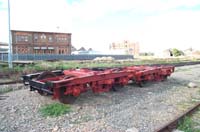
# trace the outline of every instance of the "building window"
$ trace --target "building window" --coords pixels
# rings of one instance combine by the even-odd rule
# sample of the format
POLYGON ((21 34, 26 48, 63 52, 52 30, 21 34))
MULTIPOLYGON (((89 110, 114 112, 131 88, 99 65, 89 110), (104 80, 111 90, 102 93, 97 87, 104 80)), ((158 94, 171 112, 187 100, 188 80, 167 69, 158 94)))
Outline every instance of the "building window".
POLYGON ((44 34, 43 34, 39 37, 42 39, 46 39, 46 35, 44 34))
POLYGON ((59 54, 64 54, 65 53, 64 49, 59 49, 59 54))
POLYGON ((60 38, 55 39, 58 41, 56 42, 60 42, 60 38))
POLYGON ((48 40, 49 42, 53 42, 53 40, 52 36, 49 36, 48 40))
POLYGON ((36 34, 34 34, 34 41, 37 42, 38 40, 38 35, 36 34))
POLYGON ((53 50, 50 50, 50 54, 53 54, 53 50))
POLYGON ((42 42, 46 42, 46 36, 47 35, 43 34, 40 36, 40 38, 42 42))
POLYGON ((25 43, 26 42, 28 42, 28 36, 24 36, 25 43))
POLYGON ((25 36, 21 36, 21 41, 25 41, 25 36))
POLYGON ((16 36, 16 42, 20 42, 21 41, 21 37, 20 36, 16 36))
POLYGON ((62 42, 63 43, 68 41, 68 38, 64 36, 59 36, 57 35, 55 39, 57 43, 58 42, 62 42))
POLYGON ((16 38, 16 42, 28 42, 29 40, 29 36, 25 35, 17 35, 16 38))

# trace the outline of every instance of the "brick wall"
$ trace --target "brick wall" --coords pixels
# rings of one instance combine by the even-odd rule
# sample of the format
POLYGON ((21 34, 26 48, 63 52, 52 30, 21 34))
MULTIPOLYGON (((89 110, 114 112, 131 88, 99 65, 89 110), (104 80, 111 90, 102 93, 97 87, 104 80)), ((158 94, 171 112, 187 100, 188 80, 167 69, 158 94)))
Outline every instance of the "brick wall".
POLYGON ((12 35, 13 53, 16 54, 71 54, 71 34, 69 33, 64 33, 46 32, 40 32, 22 31, 18 31, 14 30, 12 31, 12 35))

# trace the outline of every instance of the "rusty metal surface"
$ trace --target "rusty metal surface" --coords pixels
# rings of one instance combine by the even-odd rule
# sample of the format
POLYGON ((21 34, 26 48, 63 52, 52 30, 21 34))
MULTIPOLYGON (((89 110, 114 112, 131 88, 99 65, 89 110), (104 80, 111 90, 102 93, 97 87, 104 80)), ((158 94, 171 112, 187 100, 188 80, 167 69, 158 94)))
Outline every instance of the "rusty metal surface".
POLYGON ((154 131, 157 132, 172 132, 172 130, 177 128, 178 122, 182 120, 185 116, 189 116, 190 115, 200 107, 200 102, 198 103, 194 106, 185 112, 181 115, 176 117, 177 118, 173 118, 175 119, 171 121, 165 125, 161 127, 154 131))
MULTIPOLYGON (((176 67, 184 66, 189 65, 193 65, 200 64, 200 62, 182 62, 180 63, 165 64, 153 64, 148 66, 154 66, 169 65, 174 65, 176 67)), ((6 78, 12 75, 12 76, 17 73, 11 72, 13 73, 4 73, 0 72, 0 78, 5 78, 6 76, 6 78)), ((18 83, 22 83, 22 81, 20 80, 16 80, 18 81, 4 82, 0 82, 0 85, 14 84, 18 83)))
POLYGON ((94 93, 109 92, 113 87, 118 85, 123 86, 127 85, 130 80, 134 80, 134 82, 140 86, 143 82, 152 81, 160 81, 164 80, 174 72, 174 66, 129 66, 125 67, 112 68, 102 69, 91 69, 87 68, 75 69, 64 70, 58 75, 54 74, 54 72, 48 71, 41 73, 30 74, 24 75, 23 80, 25 82, 30 85, 30 90, 36 90, 40 92, 38 93, 46 92, 44 93, 52 94, 54 99, 61 99, 61 101, 64 96, 68 96, 71 95, 77 98, 80 94, 89 90, 92 90, 94 93), (41 78, 39 77, 42 76, 41 78))

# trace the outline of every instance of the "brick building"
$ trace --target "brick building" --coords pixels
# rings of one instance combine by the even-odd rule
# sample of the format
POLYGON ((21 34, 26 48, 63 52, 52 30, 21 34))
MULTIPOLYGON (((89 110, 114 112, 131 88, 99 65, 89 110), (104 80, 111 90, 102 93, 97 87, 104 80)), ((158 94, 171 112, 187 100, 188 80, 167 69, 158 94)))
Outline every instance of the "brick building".
POLYGON ((22 31, 12 30, 12 44, 13 54, 71 54, 71 33, 67 33, 49 32, 45 32, 27 31, 22 31))
POLYGON ((136 42, 122 41, 124 42, 115 43, 115 42, 110 45, 110 50, 123 50, 125 54, 134 55, 139 55, 139 44, 140 43, 136 42))

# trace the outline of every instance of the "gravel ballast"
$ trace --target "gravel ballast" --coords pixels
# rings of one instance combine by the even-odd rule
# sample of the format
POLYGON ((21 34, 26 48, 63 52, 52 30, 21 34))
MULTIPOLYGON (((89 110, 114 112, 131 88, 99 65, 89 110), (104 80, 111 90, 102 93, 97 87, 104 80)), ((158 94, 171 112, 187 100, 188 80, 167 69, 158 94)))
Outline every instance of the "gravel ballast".
MULTIPOLYGON (((112 92, 97 94, 93 94, 91 91, 81 94, 72 106, 72 112, 58 117, 43 117, 39 111, 39 107, 59 101, 55 100, 51 100, 51 96, 42 96, 35 92, 30 92, 27 86, 22 89, 2 94, 0 96, 5 96, 4 100, 0 100, 0 132, 28 132, 26 131, 35 132, 41 131, 66 132, 124 132, 132 130, 137 130, 140 132, 150 132, 155 130, 182 113, 193 105, 185 105, 186 103, 200 99, 200 65, 195 65, 191 66, 187 66, 176 68, 176 71, 167 80, 160 82, 149 82, 142 88, 138 87, 137 85, 131 84, 122 88, 117 88, 117 92, 112 92), (198 87, 188 87, 188 83, 195 83, 198 87)), ((12 86, 14 90, 15 85, 12 86)))

